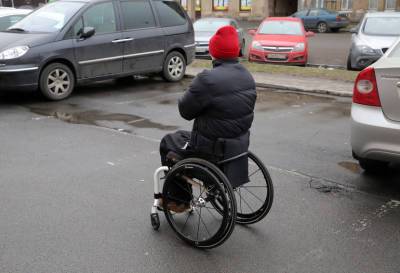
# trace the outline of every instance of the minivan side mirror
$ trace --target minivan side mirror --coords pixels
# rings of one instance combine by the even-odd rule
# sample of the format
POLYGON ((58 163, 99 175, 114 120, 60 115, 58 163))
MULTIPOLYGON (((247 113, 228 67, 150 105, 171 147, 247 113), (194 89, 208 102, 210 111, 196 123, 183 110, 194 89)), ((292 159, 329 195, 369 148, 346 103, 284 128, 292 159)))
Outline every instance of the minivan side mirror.
POLYGON ((256 34, 257 30, 255 29, 249 29, 248 32, 249 35, 254 36, 256 34))
POLYGON ((95 34, 95 28, 91 27, 85 27, 78 32, 78 36, 82 39, 87 39, 91 37, 95 34))

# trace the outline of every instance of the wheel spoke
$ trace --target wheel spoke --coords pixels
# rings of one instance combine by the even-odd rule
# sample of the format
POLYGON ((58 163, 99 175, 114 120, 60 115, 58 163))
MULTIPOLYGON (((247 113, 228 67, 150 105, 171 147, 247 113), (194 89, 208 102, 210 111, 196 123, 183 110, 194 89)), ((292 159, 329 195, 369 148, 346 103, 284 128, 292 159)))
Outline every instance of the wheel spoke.
POLYGON ((198 242, 199 233, 200 225, 201 211, 200 209, 199 219, 197 229, 197 240, 198 242))
POLYGON ((248 192, 261 202, 264 203, 264 200, 262 200, 252 192, 249 190, 245 188, 246 191, 248 192))
POLYGON ((185 228, 189 218, 191 215, 189 212, 188 215, 185 221, 184 225, 181 230, 181 232, 182 234, 185 228))
POLYGON ((260 168, 258 169, 252 173, 248 176, 249 178, 261 170, 260 168))
POLYGON ((200 208, 200 214, 197 210, 196 213, 198 214, 201 221, 201 222, 205 228, 210 237, 211 237, 211 235, 207 227, 204 222, 202 216, 201 218, 201 214, 202 208, 200 208))
MULTIPOLYGON (((254 210, 248 203, 248 201, 247 203, 245 199, 243 199, 243 202, 249 207, 252 212, 254 212, 254 210)), ((242 197, 239 191, 238 193, 239 195, 242 200, 242 197)))

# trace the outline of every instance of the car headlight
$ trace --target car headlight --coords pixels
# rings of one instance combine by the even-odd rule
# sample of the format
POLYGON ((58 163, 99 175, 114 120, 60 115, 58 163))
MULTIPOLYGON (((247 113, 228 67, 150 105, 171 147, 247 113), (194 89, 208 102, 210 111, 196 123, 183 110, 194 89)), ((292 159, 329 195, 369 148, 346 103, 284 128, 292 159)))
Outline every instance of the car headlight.
POLYGON ((366 55, 377 55, 377 51, 370 47, 365 45, 360 45, 362 46, 358 46, 359 51, 363 54, 366 55))
POLYGON ((6 60, 15 59, 20 57, 24 55, 29 49, 29 47, 27 46, 18 46, 16 47, 15 47, 8 49, 5 50, 0 53, 0 60, 6 60))
POLYGON ((262 43, 260 43, 256 41, 252 42, 252 48, 258 50, 263 50, 263 48, 261 44, 262 43))
POLYGON ((295 52, 303 52, 305 49, 305 44, 303 43, 298 43, 293 49, 292 51, 295 52))

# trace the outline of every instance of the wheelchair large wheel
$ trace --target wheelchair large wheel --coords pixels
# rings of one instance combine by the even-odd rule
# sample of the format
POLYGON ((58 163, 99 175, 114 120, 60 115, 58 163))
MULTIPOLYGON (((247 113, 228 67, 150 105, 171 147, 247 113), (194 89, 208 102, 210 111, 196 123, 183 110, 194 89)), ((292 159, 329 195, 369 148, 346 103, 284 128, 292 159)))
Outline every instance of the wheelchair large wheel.
POLYGON ((233 190, 225 175, 214 165, 204 160, 192 158, 183 160, 176 164, 168 173, 163 188, 163 209, 168 222, 177 235, 184 241, 192 246, 199 248, 213 248, 219 246, 229 238, 234 228, 236 216, 236 203, 233 190), (213 207, 212 202, 217 198, 221 207, 220 213, 213 207), (172 207, 178 207, 179 211, 172 209, 172 207))
POLYGON ((271 177, 267 169, 260 159, 256 155, 251 152, 248 153, 249 182, 234 190, 237 204, 237 214, 236 223, 241 224, 252 224, 260 221, 266 217, 270 210, 273 202, 274 191, 271 177))

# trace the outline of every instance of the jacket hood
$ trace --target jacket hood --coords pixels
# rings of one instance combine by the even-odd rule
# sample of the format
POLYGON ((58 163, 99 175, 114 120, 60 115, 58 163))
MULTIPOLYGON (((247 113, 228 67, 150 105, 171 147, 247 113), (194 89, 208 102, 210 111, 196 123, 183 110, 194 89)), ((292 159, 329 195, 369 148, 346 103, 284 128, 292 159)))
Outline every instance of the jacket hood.
POLYGON ((0 32, 0 51, 1 51, 17 46, 26 46, 33 47, 44 44, 50 42, 54 40, 55 35, 51 33, 34 33, 36 34, 30 33, 22 33, 4 32, 0 32))

